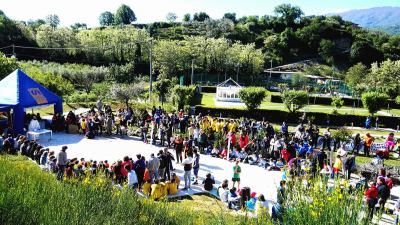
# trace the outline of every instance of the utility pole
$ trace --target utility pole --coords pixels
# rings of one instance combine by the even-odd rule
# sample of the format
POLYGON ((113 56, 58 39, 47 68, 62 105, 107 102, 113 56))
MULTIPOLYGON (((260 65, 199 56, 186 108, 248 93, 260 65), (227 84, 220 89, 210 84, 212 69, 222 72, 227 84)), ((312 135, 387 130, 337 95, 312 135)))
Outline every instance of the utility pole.
POLYGON ((13 54, 12 52, 13 57, 16 57, 15 52, 15 46, 16 45, 12 44, 12 50, 13 54))
POLYGON ((237 71, 236 78, 236 82, 239 83, 238 77, 239 73, 239 62, 237 65, 237 71))
POLYGON ((191 85, 193 85, 194 73, 194 59, 193 57, 191 64, 191 85))
POLYGON ((269 73, 270 77, 271 79, 272 69, 272 60, 270 60, 270 75, 269 73))
POLYGON ((153 80, 152 75, 152 50, 153 44, 152 40, 150 40, 149 53, 149 59, 150 63, 149 61, 150 73, 150 80, 149 95, 149 101, 151 101, 152 91, 152 78, 153 80))

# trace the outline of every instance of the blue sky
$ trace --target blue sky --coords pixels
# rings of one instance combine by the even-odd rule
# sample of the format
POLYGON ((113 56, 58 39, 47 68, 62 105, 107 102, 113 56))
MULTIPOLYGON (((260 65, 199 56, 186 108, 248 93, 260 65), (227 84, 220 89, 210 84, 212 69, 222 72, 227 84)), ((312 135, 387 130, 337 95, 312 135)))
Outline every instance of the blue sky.
POLYGON ((319 14, 324 14, 332 12, 340 12, 355 9, 367 8, 383 6, 400 6, 400 0, 294 0, 290 1, 274 0, 0 0, 0 8, 8 17, 18 20, 25 20, 43 18, 49 14, 57 14, 60 18, 62 26, 68 26, 76 22, 86 23, 89 27, 98 26, 98 17, 101 12, 108 11, 115 12, 119 5, 126 4, 130 6, 134 11, 138 19, 137 23, 144 23, 158 21, 165 21, 165 17, 168 12, 175 12, 178 16, 180 21, 185 13, 193 13, 201 11, 205 11, 213 18, 220 18, 226 12, 235 12, 239 17, 245 15, 259 15, 272 14, 275 6, 284 3, 300 6, 306 15, 319 14))

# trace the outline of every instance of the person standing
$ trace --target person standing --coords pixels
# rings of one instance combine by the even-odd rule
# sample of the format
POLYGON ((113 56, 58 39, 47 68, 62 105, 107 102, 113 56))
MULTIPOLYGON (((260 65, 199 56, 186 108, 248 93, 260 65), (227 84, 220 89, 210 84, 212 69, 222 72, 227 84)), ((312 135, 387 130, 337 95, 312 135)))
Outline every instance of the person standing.
POLYGON ((159 159, 155 157, 154 153, 152 153, 148 162, 148 166, 147 167, 149 171, 150 174, 150 178, 153 182, 156 179, 158 179, 158 172, 160 165, 160 161, 159 159))
POLYGON ((58 180, 62 180, 64 175, 64 172, 67 164, 68 158, 67 160, 67 155, 66 151, 68 148, 67 146, 63 146, 60 152, 58 153, 57 158, 57 165, 58 169, 57 174, 57 178, 58 180))
POLYGON ((185 190, 190 189, 191 175, 192 165, 192 161, 193 161, 191 157, 187 157, 183 162, 184 168, 184 176, 185 188, 182 190, 185 190))
POLYGON ((378 177, 377 181, 378 197, 379 198, 378 202, 381 210, 383 211, 384 208, 387 200, 390 196, 390 190, 386 183, 385 178, 383 177, 378 177))
POLYGON ((181 162, 182 164, 182 157, 183 143, 183 139, 181 135, 180 135, 175 139, 175 143, 176 157, 177 163, 181 162))
POLYGON ((233 172, 232 183, 233 181, 232 187, 234 187, 236 182, 238 183, 238 188, 237 188, 239 191, 240 187, 240 179, 241 167, 239 165, 240 160, 238 159, 236 162, 234 167, 233 168, 233 172))
POLYGON ((166 176, 165 175, 166 168, 168 164, 167 161, 167 157, 164 153, 163 150, 160 150, 158 154, 158 158, 160 162, 159 170, 158 171, 158 175, 159 175, 161 179, 165 179, 166 176))
POLYGON ((370 187, 367 191, 365 191, 364 195, 366 199, 368 207, 368 219, 371 220, 372 220, 374 212, 375 206, 377 204, 378 200, 378 189, 376 188, 376 184, 375 182, 371 182, 369 183, 370 187))
POLYGON ((373 143, 373 137, 369 134, 371 133, 367 133, 365 137, 364 138, 364 152, 365 156, 367 156, 368 158, 370 150, 373 143))
POLYGON ((138 186, 141 187, 144 183, 144 174, 146 165, 144 157, 143 157, 139 154, 135 156, 137 156, 137 159, 134 164, 135 169, 134 169, 136 173, 138 180, 138 186))
POLYGON ((193 164, 193 171, 195 178, 195 183, 194 181, 193 185, 197 185, 198 183, 198 174, 200 166, 199 162, 200 158, 200 153, 199 155, 197 149, 194 149, 193 151, 194 155, 193 164))

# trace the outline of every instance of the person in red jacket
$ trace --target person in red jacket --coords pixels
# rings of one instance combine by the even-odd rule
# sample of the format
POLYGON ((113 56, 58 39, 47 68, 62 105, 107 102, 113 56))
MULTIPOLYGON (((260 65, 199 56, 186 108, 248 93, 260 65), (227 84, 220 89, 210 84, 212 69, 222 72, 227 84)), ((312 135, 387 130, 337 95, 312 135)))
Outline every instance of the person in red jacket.
POLYGON ((243 132, 240 137, 239 140, 240 149, 242 149, 246 147, 249 142, 249 138, 247 134, 244 132, 243 132))
POLYGON ((378 190, 376 186, 376 182, 371 182, 369 183, 370 187, 364 194, 365 197, 368 205, 368 217, 371 221, 372 220, 374 212, 375 206, 377 204, 378 200, 378 190))

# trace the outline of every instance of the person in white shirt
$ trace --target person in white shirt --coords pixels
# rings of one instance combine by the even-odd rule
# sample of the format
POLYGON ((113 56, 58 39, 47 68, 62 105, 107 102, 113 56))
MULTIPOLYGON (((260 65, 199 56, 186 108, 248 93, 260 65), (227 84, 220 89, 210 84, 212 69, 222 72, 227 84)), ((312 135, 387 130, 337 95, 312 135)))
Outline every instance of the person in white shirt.
POLYGON ((36 131, 41 129, 39 122, 36 118, 36 116, 33 116, 32 120, 31 120, 29 125, 28 128, 29 131, 36 131))
POLYGON ((134 170, 131 170, 130 166, 129 165, 125 165, 125 168, 128 172, 127 180, 128 182, 128 187, 134 189, 135 191, 138 187, 138 179, 136 174, 134 170))

